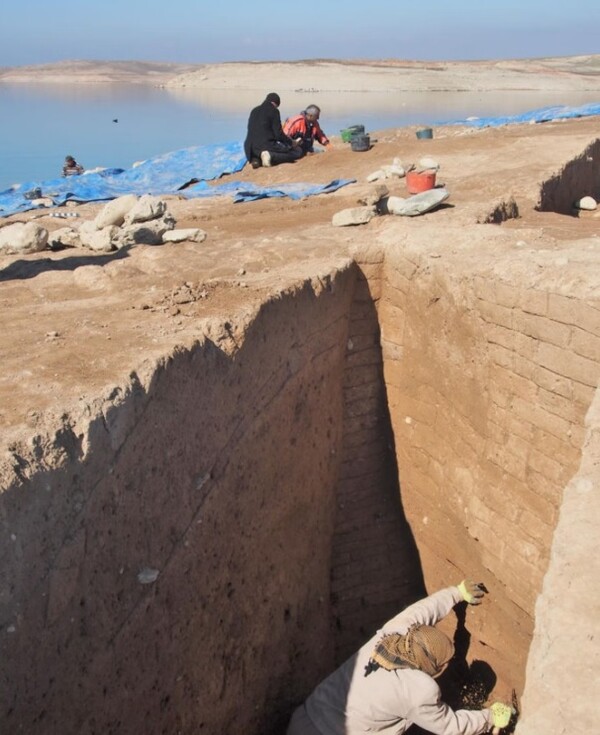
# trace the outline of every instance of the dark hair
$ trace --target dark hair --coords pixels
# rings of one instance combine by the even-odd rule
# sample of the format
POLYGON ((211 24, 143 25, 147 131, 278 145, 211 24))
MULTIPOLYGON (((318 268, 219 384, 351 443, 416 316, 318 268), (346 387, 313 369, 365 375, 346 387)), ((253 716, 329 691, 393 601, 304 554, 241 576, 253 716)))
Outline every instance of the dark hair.
POLYGON ((276 93, 272 92, 267 95, 266 100, 267 102, 274 103, 278 108, 279 106, 281 101, 280 100, 280 96, 276 93))

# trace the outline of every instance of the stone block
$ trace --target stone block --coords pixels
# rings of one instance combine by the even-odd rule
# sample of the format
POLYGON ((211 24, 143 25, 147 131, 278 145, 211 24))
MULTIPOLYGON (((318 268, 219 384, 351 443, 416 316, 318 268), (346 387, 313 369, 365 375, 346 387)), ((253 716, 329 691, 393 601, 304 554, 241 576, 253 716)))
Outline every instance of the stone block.
POLYGON ((23 222, 16 222, 0 229, 0 251, 9 254, 25 254, 39 252, 46 248, 48 241, 48 230, 33 222, 21 223, 23 222))
POLYGON ((514 310, 513 315, 513 328, 537 340, 550 343, 562 347, 566 347, 570 342, 572 330, 570 326, 545 317, 514 310))
POLYGON ((337 227, 367 224, 376 214, 374 206, 364 206, 345 209, 334 214, 332 220, 332 225, 337 227))
POLYGON ((600 376, 600 365, 594 361, 576 354, 569 350, 545 343, 540 343, 538 352, 537 361, 541 366, 589 386, 596 387, 600 376))
POLYGON ((142 223, 161 218, 165 215, 168 206, 164 200, 154 196, 148 195, 143 195, 127 213, 124 220, 125 224, 130 225, 138 223, 142 223))
POLYGON ((138 197, 133 194, 128 194, 117 198, 107 203, 100 211, 94 219, 95 226, 99 230, 112 225, 116 226, 120 226, 125 222, 125 217, 138 201, 138 197))
POLYGON ((137 244, 154 245, 159 245, 163 244, 163 237, 166 232, 173 229, 174 225, 174 219, 168 215, 162 218, 123 226, 118 234, 117 247, 120 248, 137 244))
POLYGON ((82 246, 89 249, 99 252, 110 252, 116 248, 115 241, 119 232, 119 228, 111 225, 98 230, 94 221, 87 221, 82 223, 79 229, 79 235, 82 246))
POLYGON ((187 229, 175 229, 167 231, 163 234, 163 242, 166 243, 170 242, 175 243, 186 241, 201 243, 207 238, 207 232, 199 228, 189 228, 187 229))

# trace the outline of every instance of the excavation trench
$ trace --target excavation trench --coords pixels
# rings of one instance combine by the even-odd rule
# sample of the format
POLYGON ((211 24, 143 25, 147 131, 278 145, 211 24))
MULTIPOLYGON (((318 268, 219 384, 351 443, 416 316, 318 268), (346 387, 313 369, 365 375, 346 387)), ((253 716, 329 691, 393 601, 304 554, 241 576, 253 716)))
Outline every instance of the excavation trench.
POLYGON ((592 374, 577 374, 577 391, 568 406, 560 402, 559 377, 543 367, 544 331, 552 321, 550 288, 502 284, 492 263, 469 257, 452 272, 408 248, 363 249, 351 263, 291 288, 263 304, 251 318, 225 324, 220 334, 177 349, 143 374, 137 373, 80 417, 67 414, 53 436, 34 438, 29 449, 13 448, 14 480, 1 496, 2 548, 0 614, 2 634, 2 720, 7 731, 29 733, 148 733, 281 733, 293 707, 336 665, 391 615, 427 591, 459 582, 466 574, 486 580, 487 604, 445 622, 464 656, 499 695, 522 690, 535 603, 548 562, 562 491, 579 466, 585 413, 593 395, 592 374))
POLYGON ((600 170, 598 164, 600 157, 600 138, 589 144, 581 154, 568 162, 559 172, 542 183, 536 209, 547 212, 551 211, 564 214, 577 216, 579 212, 575 206, 576 202, 585 196, 600 197, 600 170))

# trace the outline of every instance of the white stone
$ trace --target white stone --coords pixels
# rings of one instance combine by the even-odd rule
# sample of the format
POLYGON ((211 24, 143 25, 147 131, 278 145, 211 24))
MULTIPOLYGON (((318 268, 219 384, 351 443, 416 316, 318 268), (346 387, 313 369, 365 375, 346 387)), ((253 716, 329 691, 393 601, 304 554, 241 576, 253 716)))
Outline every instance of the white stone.
POLYGON ((372 182, 382 179, 401 178, 405 176, 406 172, 405 168, 399 158, 394 158, 392 164, 387 164, 367 176, 367 181, 372 182))
POLYGON ((119 228, 115 226, 109 226, 99 230, 93 221, 85 221, 79 229, 79 234, 82 246, 98 252, 109 252, 115 249, 115 240, 119 232, 119 228))
POLYGON ((595 199, 590 196, 585 196, 576 202, 576 207, 581 210, 585 210, 592 211, 597 208, 597 203, 595 199))
POLYGON ((167 205, 164 200, 154 196, 148 195, 143 195, 135 204, 127 214, 124 221, 127 225, 155 220, 161 218, 165 213, 167 209, 167 205))
POLYGON ((402 166, 394 165, 387 165, 383 167, 384 177, 389 179, 390 178, 402 178, 406 175, 406 171, 402 166))
POLYGON ((187 229, 175 229, 165 232, 162 237, 163 242, 174 242, 174 243, 186 241, 199 242, 203 242, 207 236, 207 232, 199 228, 189 228, 187 229))
POLYGON ((449 197, 449 192, 443 188, 433 189, 412 196, 406 199, 398 197, 389 197, 387 201, 387 208, 389 213, 402 216, 415 216, 423 214, 430 211, 438 206, 449 197))
POLYGON ((7 253, 32 253, 41 251, 46 248, 48 240, 48 230, 33 222, 22 223, 18 222, 6 226, 0 229, 0 251, 7 253))
POLYGON ((367 224, 376 214, 374 207, 365 206, 345 209, 334 214, 332 220, 332 225, 337 227, 363 224, 367 224))
POLYGON ((158 578, 160 574, 159 570, 150 568, 144 568, 139 571, 137 578, 140 584, 151 584, 155 582, 158 578))
POLYGON ((388 213, 393 214, 401 214, 403 210, 404 204, 406 200, 402 197, 395 196, 391 196, 387 198, 386 203, 388 213))
POLYGON ((430 157, 423 157, 417 162, 415 169, 417 172, 421 172, 431 170, 437 171, 440 167, 438 162, 434 159, 430 157))
POLYGON ((151 221, 133 224, 126 224, 119 232, 115 244, 117 248, 125 247, 136 244, 155 245, 159 245, 163 243, 163 237, 166 232, 174 229, 175 221, 172 216, 166 215, 160 219, 156 219, 151 221))
POLYGON ((117 226, 121 226, 125 220, 125 216, 134 206, 138 202, 138 197, 133 194, 129 194, 117 198, 107 203, 97 215, 94 221, 97 229, 113 225, 117 226))
POLYGON ((382 198, 386 197, 389 193, 387 186, 383 184, 379 184, 370 188, 369 192, 365 195, 359 198, 359 203, 368 206, 376 205, 382 198))
POLYGON ((71 227, 65 227, 54 230, 49 236, 49 244, 54 247, 58 246, 69 247, 81 247, 81 242, 79 230, 71 227))

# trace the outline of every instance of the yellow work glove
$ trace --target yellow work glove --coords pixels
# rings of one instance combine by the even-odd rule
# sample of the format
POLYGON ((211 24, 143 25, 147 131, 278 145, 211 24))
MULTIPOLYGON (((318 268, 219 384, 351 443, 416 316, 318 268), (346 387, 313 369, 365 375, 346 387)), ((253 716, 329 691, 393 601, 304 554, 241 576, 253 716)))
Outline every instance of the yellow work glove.
POLYGON ((503 728, 507 727, 510 721, 511 717, 515 712, 511 706, 498 702, 496 702, 491 705, 490 709, 492 713, 492 724, 494 728, 503 728))
POLYGON ((458 588, 463 598, 463 600, 472 605, 476 605, 480 604, 484 595, 484 590, 482 587, 482 583, 477 583, 467 579, 461 582, 458 586, 458 588))

